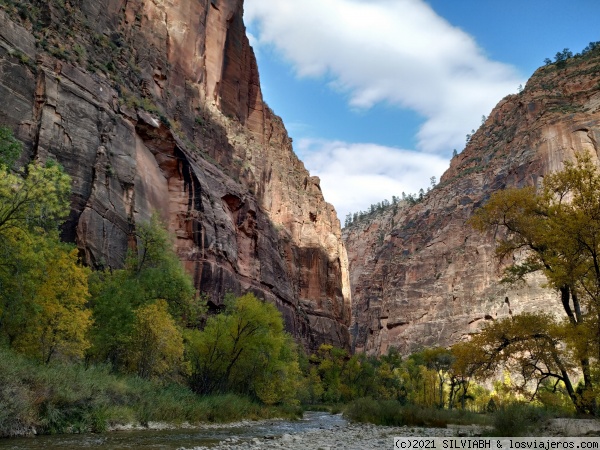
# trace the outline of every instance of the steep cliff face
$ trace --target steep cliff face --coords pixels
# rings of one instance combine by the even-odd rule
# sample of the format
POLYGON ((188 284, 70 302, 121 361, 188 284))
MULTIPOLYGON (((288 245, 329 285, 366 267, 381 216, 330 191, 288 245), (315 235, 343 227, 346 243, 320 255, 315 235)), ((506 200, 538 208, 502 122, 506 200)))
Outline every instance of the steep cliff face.
POLYGON ((537 185, 545 174, 562 169, 564 160, 574 160, 575 152, 588 151, 597 159, 600 150, 600 52, 596 51, 585 56, 569 59, 563 67, 552 65, 539 68, 521 93, 507 97, 498 104, 461 154, 453 158, 439 185, 428 194, 423 201, 413 206, 402 204, 390 208, 375 218, 343 230, 349 257, 353 304, 353 320, 351 331, 355 350, 383 354, 392 345, 407 353, 428 346, 453 344, 478 329, 487 321, 526 311, 559 310, 559 300, 555 293, 543 287, 544 278, 532 275, 527 284, 512 286, 501 284, 502 266, 495 257, 495 236, 478 234, 466 224, 467 219, 494 191, 511 186, 537 185))
POLYGON ((181 2, 165 0, 78 0, 22 1, 0 0, 0 124, 12 127, 28 149, 28 158, 56 159, 73 178, 72 212, 63 230, 64 238, 76 242, 86 262, 96 268, 121 266, 137 223, 157 211, 175 235, 178 254, 194 278, 198 291, 208 294, 210 304, 217 306, 226 292, 251 291, 277 305, 284 315, 287 329, 312 348, 323 342, 349 346, 350 298, 346 255, 334 207, 324 201, 317 177, 311 177, 294 153, 284 126, 263 101, 255 58, 247 39, 242 18, 242 0, 193 0, 181 2))

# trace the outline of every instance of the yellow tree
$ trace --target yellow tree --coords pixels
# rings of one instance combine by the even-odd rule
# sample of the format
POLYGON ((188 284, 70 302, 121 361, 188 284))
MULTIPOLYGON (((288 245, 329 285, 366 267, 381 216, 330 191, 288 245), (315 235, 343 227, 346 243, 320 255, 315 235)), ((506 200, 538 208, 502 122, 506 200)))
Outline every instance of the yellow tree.
MULTIPOLYGON (((577 155, 576 163, 565 163, 565 170, 546 176, 540 190, 529 187, 518 189, 507 189, 494 194, 483 208, 477 211, 472 220, 474 227, 482 231, 492 231, 499 235, 497 254, 501 259, 518 251, 528 251, 524 261, 507 266, 505 280, 511 282, 522 280, 526 274, 542 270, 548 281, 548 285, 560 293, 561 304, 565 315, 565 323, 551 322, 551 328, 542 333, 552 341, 536 339, 531 348, 548 351, 553 344, 567 349, 564 354, 576 362, 583 375, 583 385, 580 392, 573 391, 569 394, 579 412, 594 412, 596 408, 595 397, 596 393, 591 369, 592 361, 599 361, 600 348, 600 175, 589 154, 577 155)), ((526 332, 514 343, 535 337, 526 332)), ((543 367, 528 374, 544 377, 543 367)), ((513 346, 498 341, 506 353, 513 346)), ((566 383, 564 374, 557 377, 566 383)))
POLYGON ((42 261, 28 276, 34 278, 37 285, 31 302, 33 306, 25 320, 26 325, 15 338, 13 345, 17 350, 36 357, 47 364, 53 357, 70 358, 81 358, 89 345, 87 333, 91 323, 91 312, 86 306, 89 295, 87 284, 88 270, 78 264, 77 250, 66 245, 46 239, 42 246, 37 248, 42 261))
POLYGON ((437 373, 439 382, 438 386, 439 404, 440 409, 444 407, 444 385, 448 371, 449 371, 452 365, 454 357, 452 353, 447 349, 439 347, 425 349, 421 353, 428 369, 433 370, 437 373))
POLYGON ((480 368, 480 361, 484 360, 480 353, 482 349, 469 342, 459 342, 451 347, 450 351, 452 355, 452 363, 449 372, 450 385, 449 400, 449 407, 452 408, 457 397, 460 393, 460 398, 461 408, 464 410, 466 406, 466 402, 472 379, 480 368))
POLYGON ((21 151, 21 145, 6 128, 0 128, 0 335, 12 346, 45 362, 56 356, 67 357, 80 357, 88 345, 86 333, 90 323, 89 314, 85 307, 88 298, 87 283, 87 271, 78 265, 76 253, 72 247, 60 242, 57 229, 69 212, 70 179, 55 162, 49 161, 44 165, 33 163, 19 171, 12 168, 21 151))
POLYGON ((48 162, 45 166, 33 163, 28 166, 25 174, 16 174, 11 172, 7 166, 0 166, 0 237, 7 235, 15 229, 32 230, 35 226, 46 231, 56 229, 59 223, 68 215, 69 209, 70 178, 56 163, 48 162))
MULTIPOLYGON (((31 250, 47 241, 59 242, 56 230, 69 211, 70 178, 55 164, 40 165, 30 164, 25 173, 17 173, 10 170, 8 166, 2 163, 4 141, 0 140, 0 331, 8 337, 9 343, 13 339, 11 330, 17 326, 17 322, 22 322, 24 312, 27 308, 27 302, 31 300, 36 287, 36 279, 27 275, 40 264, 40 259, 31 250)), ((11 149, 15 144, 11 141, 11 149)))
POLYGON ((169 374, 174 375, 183 368, 184 347, 182 334, 168 310, 168 303, 164 300, 158 300, 136 309, 132 336, 129 345, 128 357, 130 370, 143 378, 152 378, 164 376, 169 374))
POLYGON ((536 381, 533 396, 546 380, 552 379, 563 382, 574 405, 581 407, 586 406, 571 379, 571 374, 577 367, 576 359, 564 342, 565 330, 564 324, 558 323, 551 315, 543 313, 534 314, 528 313, 497 321, 487 326, 469 342, 463 345, 462 361, 468 372, 474 373, 481 377, 491 377, 503 368, 515 375, 520 375, 520 384, 515 385, 518 391, 527 393, 531 381, 536 381))

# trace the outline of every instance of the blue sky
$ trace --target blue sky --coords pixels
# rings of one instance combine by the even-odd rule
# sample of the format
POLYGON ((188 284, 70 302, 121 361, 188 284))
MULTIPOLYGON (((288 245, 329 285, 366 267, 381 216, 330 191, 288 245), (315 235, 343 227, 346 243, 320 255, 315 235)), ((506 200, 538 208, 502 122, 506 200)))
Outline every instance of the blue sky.
POLYGON ((566 47, 577 53, 590 42, 600 40, 600 2, 596 0, 519 0, 245 0, 245 19, 250 39, 257 56, 264 98, 274 111, 283 118, 297 153, 311 173, 320 177, 325 198, 334 205, 342 222, 347 213, 367 209, 369 205, 403 192, 412 193, 427 187, 431 176, 439 177, 448 166, 453 149, 459 152, 464 148, 466 134, 480 125, 482 115, 488 115, 498 101, 517 90, 544 61, 566 47))

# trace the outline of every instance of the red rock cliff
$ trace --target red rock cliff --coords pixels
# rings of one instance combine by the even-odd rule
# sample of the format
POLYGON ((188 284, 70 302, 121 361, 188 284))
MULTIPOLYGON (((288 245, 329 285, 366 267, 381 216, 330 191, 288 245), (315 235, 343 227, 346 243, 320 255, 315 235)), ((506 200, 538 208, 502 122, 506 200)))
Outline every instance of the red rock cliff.
POLYGON ((521 94, 506 97, 498 104, 461 154, 453 158, 439 185, 428 194, 422 202, 412 206, 401 204, 368 221, 343 231, 349 256, 353 302, 353 320, 351 331, 355 350, 383 354, 392 345, 407 353, 429 346, 445 346, 459 341, 488 321, 527 311, 561 309, 556 293, 543 288, 544 278, 532 276, 527 284, 514 286, 499 284, 502 270, 495 256, 495 236, 479 234, 466 224, 467 218, 495 191, 510 186, 536 185, 546 173, 562 169, 564 160, 574 160, 575 152, 588 151, 597 159, 600 153, 600 52, 596 51, 585 56, 569 59, 563 68, 553 64, 537 70, 521 94))
POLYGON ((28 0, 0 8, 0 124, 11 126, 26 144, 30 158, 58 160, 73 178, 72 212, 63 232, 64 238, 76 242, 87 263, 95 267, 120 267, 136 223, 158 211, 176 237, 177 251, 200 291, 208 294, 212 305, 218 305, 225 292, 251 291, 276 305, 283 312, 287 329, 313 349, 323 342, 349 346, 350 301, 346 253, 341 240, 340 226, 333 207, 324 201, 317 177, 311 177, 295 155, 284 126, 263 101, 255 58, 247 39, 242 18, 242 0, 102 0, 28 0))

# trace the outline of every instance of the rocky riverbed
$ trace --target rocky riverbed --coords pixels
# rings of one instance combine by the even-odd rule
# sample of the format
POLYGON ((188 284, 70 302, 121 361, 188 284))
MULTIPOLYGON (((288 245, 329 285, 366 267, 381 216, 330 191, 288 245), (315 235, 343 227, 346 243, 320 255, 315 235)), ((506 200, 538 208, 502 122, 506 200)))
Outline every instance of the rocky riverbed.
POLYGON ((249 440, 231 437, 215 446, 210 447, 200 446, 179 450, 206 450, 211 449, 228 450, 275 449, 298 450, 325 450, 342 449, 363 450, 393 448, 394 436, 426 436, 430 437, 469 436, 476 436, 481 434, 481 428, 476 426, 451 426, 445 428, 392 427, 378 426, 367 424, 348 424, 344 425, 337 425, 329 429, 319 428, 310 429, 297 433, 278 436, 266 435, 260 438, 256 437, 249 440))
MULTIPOLYGON (((170 425, 150 422, 146 427, 137 426, 117 427, 113 433, 39 436, 24 438, 0 439, 0 450, 78 450, 82 448, 109 450, 135 449, 154 450, 197 450, 214 449, 218 450, 285 449, 289 450, 378 449, 393 448, 394 436, 412 437, 475 437, 482 433, 482 427, 450 425, 446 428, 394 427, 377 426, 368 424, 348 423, 343 416, 320 412, 306 412, 301 420, 272 419, 257 421, 243 421, 226 424, 170 425)), ((541 425, 536 436, 600 436, 600 420, 564 419, 553 419, 541 425)))

